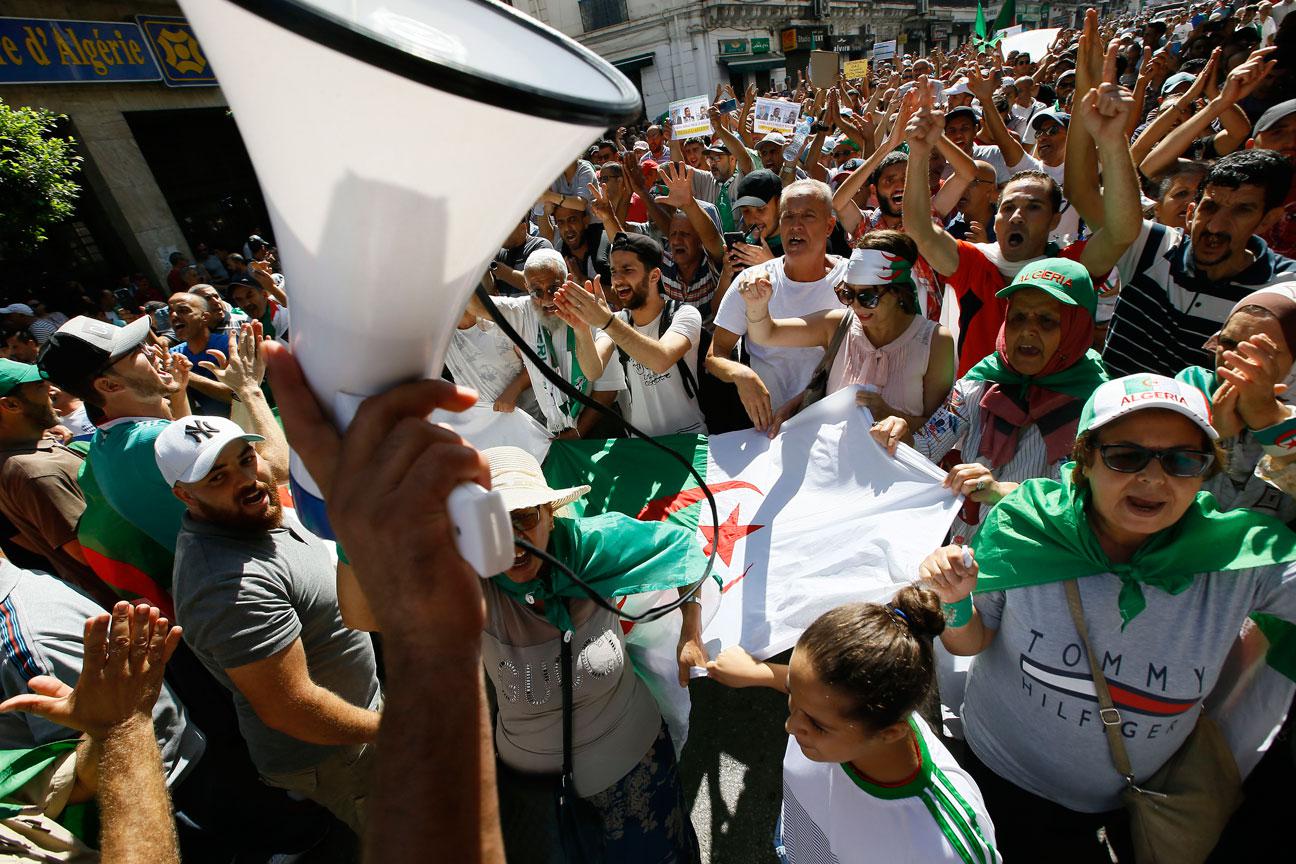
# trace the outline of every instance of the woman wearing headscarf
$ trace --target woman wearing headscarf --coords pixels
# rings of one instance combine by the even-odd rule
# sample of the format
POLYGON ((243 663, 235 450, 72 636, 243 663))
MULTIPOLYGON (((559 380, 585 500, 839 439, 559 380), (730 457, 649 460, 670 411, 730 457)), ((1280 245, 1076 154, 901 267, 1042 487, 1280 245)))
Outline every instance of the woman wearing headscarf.
MULTIPOLYGON (((1220 331, 1204 346, 1214 354, 1213 367, 1187 367, 1175 377, 1198 388, 1211 402, 1213 424, 1221 435, 1220 445, 1227 457, 1220 471, 1202 487, 1212 493, 1221 510, 1245 508, 1273 515, 1290 524, 1296 517, 1296 418, 1290 400, 1296 397, 1293 350, 1296 345, 1296 281, 1271 286, 1249 294, 1234 306, 1220 331)), ((1229 672, 1212 695, 1212 703, 1218 705, 1221 725, 1244 778, 1248 776, 1270 746, 1291 705, 1296 686, 1266 663, 1266 656, 1275 664, 1284 665, 1283 657, 1296 657, 1296 631, 1272 616, 1258 615, 1246 624, 1230 658, 1229 672)))
MULTIPOLYGON (((1123 862, 1128 856, 1123 792, 1146 787, 1193 734, 1219 741, 1216 726, 1202 720, 1202 701, 1215 685, 1237 633, 1248 616, 1260 612, 1284 621, 1296 621, 1296 536, 1273 517, 1243 509, 1222 513, 1201 487, 1221 459, 1208 403, 1198 389, 1162 376, 1144 374, 1108 381, 1092 393, 1081 414, 1073 457, 1058 479, 1028 479, 992 509, 970 547, 946 546, 924 560, 919 574, 942 597, 949 625, 941 640, 952 653, 973 656, 962 716, 970 756, 968 765, 1001 832, 997 838, 1006 861, 1109 862, 1109 853, 1095 836, 1102 827, 1123 862), (1118 746, 1130 765, 1128 782, 1119 770, 1118 746)), ((1211 844, 1218 827, 1199 821, 1182 832, 1211 844)), ((1217 788, 1221 800, 1237 785, 1236 766, 1217 788)), ((1222 777, 1231 765, 1219 762, 1222 777)))
MULTIPOLYGON (((512 568, 482 583, 486 612, 481 655, 496 698, 495 733, 501 824, 507 860, 521 864, 697 862, 701 855, 685 804, 672 741, 654 697, 629 661, 625 633, 614 607, 592 601, 568 575, 519 545, 512 568), (570 696, 570 749, 566 742, 564 705, 570 696)), ((682 595, 702 571, 701 553, 692 531, 669 523, 643 522, 617 512, 573 519, 567 508, 591 487, 550 488, 535 457, 517 447, 497 447, 482 451, 491 467, 491 488, 502 495, 511 515, 514 535, 562 562, 606 600, 678 587, 682 595)), ((700 605, 687 603, 679 649, 682 681, 687 682, 689 667, 707 662, 701 643, 700 605)), ((356 629, 372 629, 364 602, 353 584, 338 589, 345 621, 356 629)))
POLYGON ((917 426, 943 402, 954 379, 954 340, 948 331, 920 314, 912 269, 919 256, 912 239, 898 231, 880 230, 866 235, 849 258, 843 284, 834 289, 846 309, 790 319, 772 319, 768 313, 772 289, 768 280, 758 279, 738 289, 747 303, 748 337, 759 344, 776 347, 819 347, 826 351, 838 346, 828 369, 827 394, 851 385, 865 385, 865 390, 859 393, 859 403, 869 408, 876 419, 897 415, 917 426))
POLYGON ((1275 515, 1287 523, 1296 518, 1296 473, 1289 463, 1296 450, 1278 443, 1296 423, 1291 423, 1292 400, 1296 400, 1296 371, 1293 350, 1296 346, 1296 281, 1271 286, 1249 294, 1234 306, 1220 331, 1204 346, 1215 354, 1213 368, 1187 367, 1175 377, 1199 388, 1212 403, 1213 422, 1221 436, 1221 444, 1228 457, 1226 467, 1205 485, 1223 510, 1246 507, 1275 515), (1275 394, 1275 385, 1286 385, 1287 389, 1275 394))
MULTIPOLYGON (((912 446, 937 464, 956 450, 961 454, 944 481, 954 494, 967 495, 968 501, 951 528, 951 542, 961 545, 977 533, 982 507, 992 506, 1024 480, 1037 477, 1058 478, 1062 464, 1069 460, 1081 409, 1086 399, 1108 378, 1100 357, 1091 348, 1098 300, 1089 273, 1082 264, 1064 258, 1047 258, 1027 266, 996 296, 1007 299, 1008 307, 996 341, 996 352, 975 365, 954 385, 943 405, 913 435, 912 446)), ((909 429, 892 422, 887 429, 894 437, 905 438, 909 429)))

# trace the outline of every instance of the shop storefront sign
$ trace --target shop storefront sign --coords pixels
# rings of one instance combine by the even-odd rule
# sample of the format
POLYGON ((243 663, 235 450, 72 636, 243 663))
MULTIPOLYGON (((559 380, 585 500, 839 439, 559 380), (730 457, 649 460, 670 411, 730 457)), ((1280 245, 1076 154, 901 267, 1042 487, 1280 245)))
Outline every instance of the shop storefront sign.
POLYGON ((20 18, 0 18, 0 84, 120 82, 157 81, 161 74, 139 27, 134 23, 20 18))

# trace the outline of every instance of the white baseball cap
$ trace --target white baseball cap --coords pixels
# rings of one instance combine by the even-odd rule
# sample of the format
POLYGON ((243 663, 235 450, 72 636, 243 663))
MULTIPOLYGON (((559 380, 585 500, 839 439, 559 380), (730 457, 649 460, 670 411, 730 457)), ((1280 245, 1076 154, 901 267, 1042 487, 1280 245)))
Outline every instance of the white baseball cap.
POLYGON ((968 78, 962 77, 950 87, 943 91, 945 96, 960 95, 972 93, 968 85, 968 78))
POLYGON ((1158 374, 1142 373, 1123 377, 1106 382, 1097 388, 1086 403, 1080 418, 1078 432, 1081 433, 1099 428, 1131 413, 1152 408, 1171 410, 1186 417, 1205 432, 1211 440, 1218 440, 1219 435, 1212 425, 1210 405, 1203 393, 1194 386, 1158 374))
POLYGON ((262 436, 245 432, 238 424, 226 418, 215 416, 191 415, 172 422, 155 438, 154 451, 157 466, 168 487, 180 482, 190 483, 200 480, 208 475, 225 446, 234 441, 258 442, 264 440, 262 436))

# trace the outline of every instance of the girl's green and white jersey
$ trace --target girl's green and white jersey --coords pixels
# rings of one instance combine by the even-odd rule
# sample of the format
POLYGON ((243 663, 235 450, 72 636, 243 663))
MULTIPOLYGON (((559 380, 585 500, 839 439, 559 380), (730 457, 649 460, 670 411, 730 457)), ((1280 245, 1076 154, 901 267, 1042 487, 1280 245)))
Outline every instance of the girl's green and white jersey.
POLYGON ((893 864, 999 864, 1002 860, 994 846, 994 829, 977 787, 920 717, 911 714, 910 720, 923 763, 914 779, 897 786, 884 786, 868 781, 847 764, 817 763, 805 757, 795 739, 790 736, 784 760, 784 798, 782 810, 782 845, 788 864, 861 864, 866 861, 893 864))

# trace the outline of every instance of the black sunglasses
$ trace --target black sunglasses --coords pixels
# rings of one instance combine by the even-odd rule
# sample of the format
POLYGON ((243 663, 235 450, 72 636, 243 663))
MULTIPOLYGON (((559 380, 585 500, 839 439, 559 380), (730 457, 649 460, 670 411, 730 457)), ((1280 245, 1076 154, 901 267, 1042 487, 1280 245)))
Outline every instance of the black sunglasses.
POLYGON ((853 289, 842 283, 834 289, 837 297, 844 305, 848 306, 857 301, 861 307, 867 309, 876 308, 888 289, 886 287, 853 289))
POLYGON ((1205 473, 1214 462, 1214 453, 1207 451, 1177 448, 1156 450, 1132 444, 1109 444, 1098 447, 1103 462, 1108 468, 1119 473, 1139 473, 1155 458, 1167 475, 1182 478, 1198 477, 1205 473))
POLYGON ((541 286, 529 289, 530 295, 538 299, 556 296, 557 291, 562 287, 562 283, 558 283, 550 286, 541 286))

